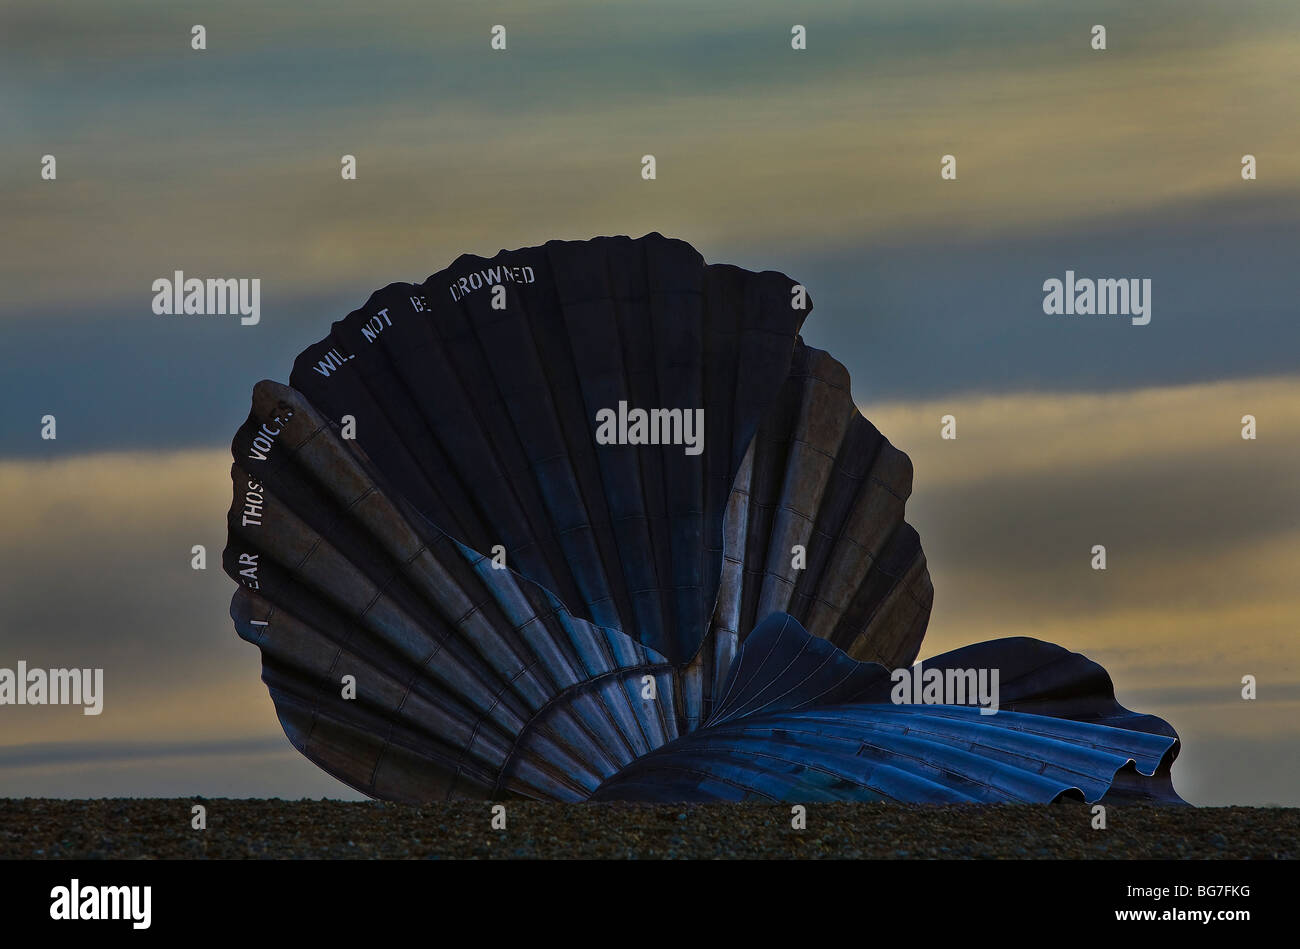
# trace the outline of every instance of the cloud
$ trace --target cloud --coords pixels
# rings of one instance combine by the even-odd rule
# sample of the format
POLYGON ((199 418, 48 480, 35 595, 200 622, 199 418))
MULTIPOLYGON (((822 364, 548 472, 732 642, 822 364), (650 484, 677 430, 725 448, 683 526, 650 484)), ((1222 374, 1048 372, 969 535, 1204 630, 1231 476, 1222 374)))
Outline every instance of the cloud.
MULTIPOLYGON (((0 762, 7 795, 15 797, 96 798, 143 797, 250 797, 292 799, 325 797, 346 800, 362 800, 366 797, 334 779, 296 752, 283 737, 257 742, 196 745, 189 749, 141 744, 113 746, 47 745, 37 752, 0 749, 0 762)), ((190 814, 186 806, 177 819, 189 820, 190 814)))
POLYGON ((1221 458, 1238 477, 1252 470, 1267 474, 1284 469, 1300 457, 1293 438, 1300 433, 1300 377, 1281 377, 1151 388, 1120 392, 969 394, 935 400, 862 404, 862 410, 893 442, 912 454, 920 478, 935 486, 1069 472, 1091 479, 1122 466, 1129 475, 1136 470, 1156 474, 1171 464, 1185 466, 1221 458), (959 411, 957 440, 939 439, 941 416, 959 411), (1261 435, 1254 442, 1241 439, 1241 416, 1255 414, 1261 435))
POLYGON ((75 764, 83 765, 111 761, 131 761, 178 757, 253 755, 271 752, 277 753, 283 750, 286 739, 256 738, 241 740, 196 742, 70 742, 0 747, 0 768, 5 768, 75 764))
POLYGON ((1114 7, 1112 50, 1094 54, 1065 6, 1042 12, 1017 4, 919 11, 904 3, 878 12, 838 5, 811 25, 814 46, 804 54, 788 49, 789 12, 781 5, 725 11, 683 7, 683 16, 579 4, 513 8, 516 45, 492 60, 484 20, 465 13, 399 6, 388 20, 339 8, 311 18, 255 6, 216 13, 208 52, 188 50, 188 22, 140 10, 108 27, 91 7, 48 24, 39 5, 14 15, 19 35, 42 37, 35 51, 15 46, 19 104, 5 117, 6 138, 32 165, 0 183, 0 198, 24 237, 0 262, 0 304, 10 313, 137 293, 171 269, 261 275, 284 296, 334 281, 416 278, 461 252, 603 233, 677 232, 710 249, 820 251, 842 244, 1045 231, 1227 195, 1280 197, 1300 191, 1300 155, 1290 141, 1300 53, 1285 7, 1257 6, 1248 15, 1200 4, 1198 25, 1171 34, 1163 20, 1114 7), (40 181, 35 158, 50 151, 61 162, 58 182, 40 181), (1261 180, 1243 184, 1238 162, 1245 151, 1260 156, 1261 180), (81 84, 38 71, 51 61, 83 69, 81 84), (958 181, 939 180, 940 155, 958 156, 958 181), (359 180, 340 181, 339 158, 358 156, 359 180), (659 179, 641 181, 640 156, 658 157, 659 179))
MULTIPOLYGON (((1215 688, 1236 694, 1243 674, 1265 675, 1285 689, 1300 681, 1300 658, 1292 619, 1300 610, 1294 578, 1300 570, 1300 502, 1292 473, 1300 464, 1300 379, 1271 379, 1103 394, 1026 394, 868 406, 863 411, 894 443, 911 455, 916 474, 907 516, 920 532, 936 588, 935 610, 923 653, 927 655, 977 640, 1021 634, 1059 643, 1104 662, 1118 685, 1130 688, 1215 688), (1252 441, 1240 439, 1242 414, 1254 414, 1266 435, 1252 441), (941 440, 939 418, 956 414, 958 439, 941 440), (1095 543, 1107 547, 1107 571, 1090 568, 1095 543)), ((1261 731, 1278 725, 1278 717, 1262 716, 1255 724, 1261 731)))
MULTIPOLYGON (((923 655, 998 636, 1030 635, 1083 652, 1108 667, 1123 703, 1168 718, 1191 746, 1203 735, 1270 740, 1293 734, 1300 668, 1293 618, 1300 613, 1300 509, 1291 472, 1300 460, 1300 379, 1266 379, 1113 393, 1037 394, 971 397, 958 405, 958 440, 939 439, 939 417, 952 409, 952 400, 865 406, 865 415, 912 457, 917 475, 907 517, 920 531, 936 586, 935 610, 923 655), (1250 704, 1237 699, 1242 674, 1260 677, 1260 700, 1250 704), (1240 416, 1249 410, 1258 419, 1258 440, 1240 439, 1240 416), (1089 565, 1093 543, 1107 544, 1108 570, 1092 571, 1089 565)), ((259 680, 258 653, 235 636, 225 612, 232 587, 218 564, 230 494, 228 453, 214 450, 83 455, 60 460, 0 462, 0 519, 7 527, 0 553, 0 638, 11 661, 105 667, 105 713, 94 719, 65 708, 6 709, 26 743, 104 745, 110 758, 124 748, 178 754, 188 744, 280 740, 271 704, 259 680), (190 569, 190 547, 207 544, 209 570, 190 569)))
POLYGON ((103 714, 91 717, 72 707, 4 707, 7 742, 21 736, 24 743, 61 741, 190 740, 273 735, 279 731, 269 698, 259 681, 260 663, 257 651, 236 637, 226 611, 234 586, 220 569, 220 554, 225 542, 225 513, 231 498, 228 452, 208 450, 168 453, 123 453, 88 455, 55 461, 0 462, 0 601, 6 605, 0 619, 0 666, 11 668, 21 658, 31 667, 104 668, 103 714), (206 546, 207 570, 190 568, 194 544, 206 546))

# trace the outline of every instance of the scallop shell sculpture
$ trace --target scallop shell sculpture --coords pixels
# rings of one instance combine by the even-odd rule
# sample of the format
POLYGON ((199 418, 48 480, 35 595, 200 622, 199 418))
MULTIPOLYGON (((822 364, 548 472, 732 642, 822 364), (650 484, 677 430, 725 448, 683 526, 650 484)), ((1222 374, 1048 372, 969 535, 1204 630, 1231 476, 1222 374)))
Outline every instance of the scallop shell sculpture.
POLYGON ((298 357, 287 386, 264 380, 254 388, 251 414, 235 436, 225 569, 239 584, 230 609, 239 635, 262 650, 264 679, 290 742, 330 774, 370 796, 397 801, 517 797, 547 800, 1048 802, 1064 797, 1180 802, 1169 778, 1179 739, 1167 722, 1119 707, 1106 671, 1082 656, 1027 637, 984 642, 926 660, 922 667, 960 681, 964 669, 999 669, 999 710, 989 715, 973 693, 946 705, 897 695, 893 671, 913 665, 929 618, 933 593, 917 532, 903 520, 912 466, 856 409, 844 366, 800 339, 807 294, 786 275, 707 264, 688 243, 653 235, 548 243, 484 258, 465 255, 421 284, 390 284, 298 357))

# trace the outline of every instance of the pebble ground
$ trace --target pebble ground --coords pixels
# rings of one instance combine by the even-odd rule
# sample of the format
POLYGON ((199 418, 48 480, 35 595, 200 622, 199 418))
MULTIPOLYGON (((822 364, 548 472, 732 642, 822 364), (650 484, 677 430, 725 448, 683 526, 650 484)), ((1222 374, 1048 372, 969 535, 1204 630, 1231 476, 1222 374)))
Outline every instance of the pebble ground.
POLYGON ((455 803, 417 807, 373 802, 195 799, 0 799, 0 859, 320 858, 473 859, 485 858, 768 859, 1295 859, 1300 857, 1300 808, 1109 806, 1106 830, 1092 830, 1090 807, 1076 802, 1042 806, 933 806, 886 804, 818 804, 808 807, 806 830, 792 830, 790 807, 766 805, 683 805, 506 803, 506 830, 492 830, 489 802, 455 803), (191 829, 193 805, 206 807, 207 829, 191 829))

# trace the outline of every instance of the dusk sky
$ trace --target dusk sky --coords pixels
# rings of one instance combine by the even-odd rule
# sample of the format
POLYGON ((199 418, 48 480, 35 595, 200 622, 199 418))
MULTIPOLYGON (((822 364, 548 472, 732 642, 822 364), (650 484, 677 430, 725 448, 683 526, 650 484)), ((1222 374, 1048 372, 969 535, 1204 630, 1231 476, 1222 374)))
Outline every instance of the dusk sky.
POLYGON ((235 585, 219 569, 231 492, 229 444, 259 378, 286 381, 295 356, 385 283, 422 280, 460 255, 599 235, 659 232, 691 242, 709 261, 784 272, 806 285, 815 304, 803 336, 847 365, 861 410, 916 466, 908 519, 920 532, 936 594, 922 657, 997 636, 1030 635, 1082 652, 1107 667, 1123 705, 1166 718, 1183 740, 1173 784, 1192 804, 1300 804, 1300 313, 1295 285, 1300 233, 1300 8, 1294 1, 1053 2, 685 2, 317 3, 274 10, 259 2, 181 3, 8 0, 0 12, 0 665, 104 667, 104 714, 67 707, 0 707, 0 796, 358 796, 291 749, 260 679, 260 653, 237 637, 226 610, 235 585), (154 315, 152 282, 174 273, 261 279, 261 318, 154 315), (1081 276, 1151 279, 1151 321, 1043 313, 1044 280, 1081 276), (492 25, 507 27, 507 51, 489 49, 492 25), (1107 571, 1090 569, 1092 545, 1107 546, 1107 571), (191 570, 192 545, 207 546, 208 570, 191 570), (794 23, 807 26, 807 50, 790 49, 794 23), (1242 676, 1258 677, 1258 699, 1241 699, 1242 676), (207 50, 191 50, 192 25, 206 26, 207 50), (957 440, 939 438, 943 415, 956 416, 957 440), (1092 25, 1107 27, 1107 49, 1090 48, 1092 25), (43 415, 57 416, 57 440, 41 439, 43 415), (345 154, 357 156, 357 180, 339 176, 345 154), (42 180, 42 156, 56 156, 57 179, 42 180), (644 154, 656 156, 657 179, 641 179, 644 154), (1240 437, 1245 414, 1256 416, 1258 439, 1240 437), (1258 179, 1242 180, 1245 154, 1256 157, 1258 179), (946 154, 956 156, 956 180, 939 176, 946 154))

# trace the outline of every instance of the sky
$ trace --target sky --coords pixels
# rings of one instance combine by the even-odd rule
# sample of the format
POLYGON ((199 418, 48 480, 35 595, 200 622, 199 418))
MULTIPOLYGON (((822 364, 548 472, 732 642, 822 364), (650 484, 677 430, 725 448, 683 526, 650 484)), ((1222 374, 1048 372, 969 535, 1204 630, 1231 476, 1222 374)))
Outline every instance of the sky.
POLYGON ((228 446, 257 379, 286 380, 295 355, 385 283, 422 280, 460 255, 605 234, 662 233, 689 241, 710 261, 785 272, 806 285, 816 305, 803 334, 847 365, 862 411, 914 461, 909 519, 920 532, 937 594, 922 657, 995 636, 1027 635, 1063 644, 1105 664, 1124 704, 1168 719, 1183 739, 1174 786, 1194 804, 1300 804, 1300 487, 1300 325, 1295 284, 1300 206, 1300 7, 1292 2, 767 2, 313 3, 7 2, 0 11, 0 663, 105 668, 105 712, 0 706, 0 795, 356 796, 288 747, 260 678, 259 652, 236 637, 226 611, 234 585, 218 568, 230 495, 228 446), (173 273, 261 278, 262 321, 154 315, 152 281, 173 273), (1151 279, 1152 322, 1043 313, 1043 283, 1077 275, 1151 279), (192 545, 207 546, 208 570, 190 569, 192 545), (1090 569, 1092 545, 1107 546, 1107 571, 1090 569), (1242 676, 1258 676, 1258 699, 1240 698, 1242 676), (807 27, 807 50, 789 48, 794 23, 807 27), (507 27, 507 50, 489 49, 493 25, 507 27), (357 180, 340 178, 342 155, 357 156, 357 180), (39 437, 44 414, 57 416, 57 440, 39 437), (958 438, 940 439, 940 417, 956 417, 958 438), (190 48, 193 24, 206 26, 207 50, 190 48), (1244 414, 1257 417, 1257 439, 1240 438, 1244 414), (1107 49, 1090 47, 1093 25, 1106 26, 1107 49), (656 180, 641 179, 644 154, 656 156, 656 180), (58 178, 41 179, 42 156, 53 154, 58 178), (1244 154, 1256 156, 1257 179, 1242 180, 1244 154), (956 180, 939 175, 946 154, 956 156, 956 180))

